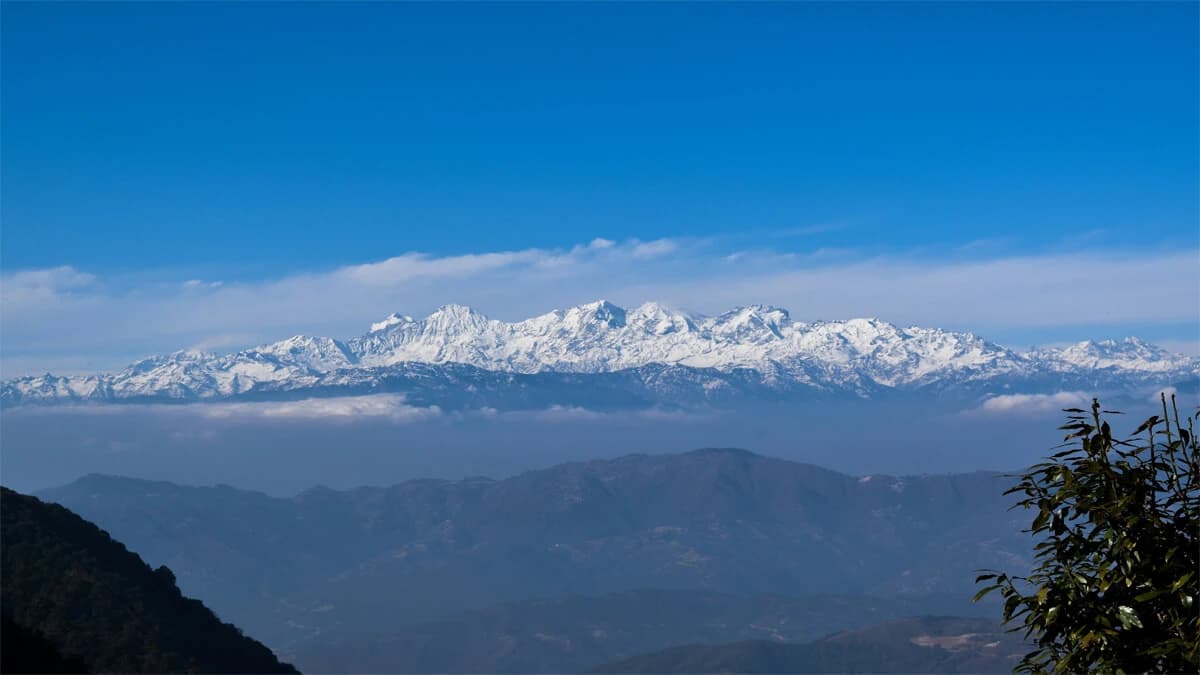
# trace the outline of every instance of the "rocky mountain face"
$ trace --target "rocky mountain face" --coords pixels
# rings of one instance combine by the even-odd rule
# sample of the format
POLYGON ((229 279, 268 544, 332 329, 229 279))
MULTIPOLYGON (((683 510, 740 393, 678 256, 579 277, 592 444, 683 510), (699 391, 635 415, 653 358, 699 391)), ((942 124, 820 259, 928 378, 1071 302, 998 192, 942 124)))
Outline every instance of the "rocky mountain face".
POLYGON ((1200 373, 1200 359, 1178 356, 1139 340, 1085 342, 1064 348, 1017 352, 971 334, 919 327, 902 328, 876 319, 806 322, 794 321, 785 310, 764 306, 743 307, 712 317, 688 315, 651 303, 629 310, 601 301, 513 323, 490 319, 466 306, 449 305, 420 320, 396 313, 372 325, 369 333, 345 342, 330 338, 300 336, 227 355, 185 351, 144 359, 117 373, 85 376, 38 376, 17 378, 0 384, 0 403, 196 401, 283 398, 399 392, 415 401, 451 407, 470 404, 440 391, 457 384, 484 392, 475 403, 499 409, 520 408, 545 399, 560 405, 572 404, 569 387, 586 380, 589 386, 618 389, 614 406, 682 406, 724 404, 739 400, 785 399, 799 395, 873 397, 890 393, 1031 393, 1081 389, 1096 393, 1126 393, 1195 381, 1200 373))
POLYGON ((619 459, 565 464, 504 479, 424 480, 345 491, 317 488, 286 499, 226 487, 204 488, 94 475, 40 495, 83 514, 140 552, 152 564, 169 564, 182 587, 287 655, 312 641, 381 633, 405 624, 442 619, 455 612, 534 598, 557 598, 645 589, 696 589, 739 594, 772 593, 795 596, 832 593, 915 598, 951 594, 969 608, 975 570, 982 568, 1022 569, 1027 563, 1029 542, 1021 532, 1023 514, 1009 512, 1002 476, 991 473, 927 476, 853 476, 738 450, 704 450, 676 455, 631 455, 619 459))

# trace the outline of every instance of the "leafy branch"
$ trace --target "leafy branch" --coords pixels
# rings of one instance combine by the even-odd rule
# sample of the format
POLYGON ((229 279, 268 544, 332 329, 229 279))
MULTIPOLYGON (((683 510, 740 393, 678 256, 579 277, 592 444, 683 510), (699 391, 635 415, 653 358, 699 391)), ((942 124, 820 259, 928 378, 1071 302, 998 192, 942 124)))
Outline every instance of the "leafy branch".
POLYGON ((1200 668, 1200 630, 1196 600, 1200 592, 1198 525, 1200 513, 1200 454, 1194 428, 1200 412, 1181 421, 1174 396, 1161 396, 1163 414, 1150 417, 1135 429, 1132 440, 1117 440, 1104 416, 1119 413, 1102 409, 1094 399, 1090 411, 1069 407, 1064 442, 1046 461, 1030 467, 1006 493, 1019 496, 1015 506, 1035 512, 1028 531, 1034 536, 1034 568, 1027 578, 987 569, 975 581, 985 584, 976 595, 976 600, 996 591, 1002 596, 1004 621, 1036 646, 1016 667, 1022 672, 1197 672, 1200 668))

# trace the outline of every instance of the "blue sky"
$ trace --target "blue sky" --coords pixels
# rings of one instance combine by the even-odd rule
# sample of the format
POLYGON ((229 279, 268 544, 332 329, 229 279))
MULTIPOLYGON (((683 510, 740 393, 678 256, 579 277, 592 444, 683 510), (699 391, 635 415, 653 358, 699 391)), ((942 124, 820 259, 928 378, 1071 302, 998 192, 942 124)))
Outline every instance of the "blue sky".
POLYGON ((605 295, 630 303, 654 298, 709 312, 717 303, 785 302, 800 319, 871 314, 901 322, 932 322, 1022 344, 1137 333, 1191 350, 1197 341, 1200 107, 1196 4, 630 4, 5 3, 2 20, 2 277, 5 374, 47 367, 88 368, 133 355, 195 345, 227 348, 303 330, 350 334, 391 310, 419 313, 444 302, 468 301, 507 319, 605 295), (439 270, 375 279, 370 292, 329 282, 391 259, 439 270), (1070 298, 1071 283, 1110 300, 1054 314, 1049 303, 1070 298), (545 259, 585 260, 593 267, 546 282, 545 259), (1149 269, 1178 281, 1166 294, 1136 280, 1149 269), (873 287, 928 295, 937 312, 873 287), (85 317, 90 335, 69 339, 58 335, 85 317), (978 307, 1002 294, 1011 307, 984 314, 978 307), (588 248, 599 237, 613 247, 588 248))

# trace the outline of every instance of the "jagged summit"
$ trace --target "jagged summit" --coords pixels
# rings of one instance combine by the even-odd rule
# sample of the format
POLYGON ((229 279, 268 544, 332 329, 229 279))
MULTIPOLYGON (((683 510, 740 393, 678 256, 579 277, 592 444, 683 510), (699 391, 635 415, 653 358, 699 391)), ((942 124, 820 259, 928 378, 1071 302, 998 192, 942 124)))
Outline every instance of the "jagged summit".
POLYGON ((595 301, 578 306, 576 309, 579 309, 594 312, 615 312, 624 313, 626 310, 604 299, 600 299, 595 301))
POLYGON ((424 322, 430 329, 447 331, 474 329, 487 324, 490 320, 481 313, 468 306, 456 304, 448 304, 439 308, 427 317, 424 322))
POLYGON ((1108 339, 1097 341, 1088 340, 1079 342, 1061 349, 1036 349, 1030 352, 1032 355, 1056 357, 1061 364, 1084 368, 1099 369, 1115 368, 1120 369, 1130 368, 1159 371, 1170 369, 1170 365, 1178 358, 1166 350, 1136 337, 1127 337, 1120 340, 1108 339))
POLYGON ((373 333, 385 330, 397 324, 402 324, 413 323, 414 319, 410 316, 397 313, 392 313, 379 322, 372 323, 370 327, 369 333, 373 333))
POLYGON ((471 307, 466 305, 452 303, 441 306, 430 315, 426 320, 438 317, 443 317, 449 319, 460 319, 476 317, 483 317, 483 314, 471 307))
MULTIPOLYGON (((378 391, 390 368, 414 366, 474 367, 484 372, 516 374, 559 373, 594 375, 641 369, 683 368, 677 380, 659 375, 636 386, 654 390, 642 396, 672 406, 692 386, 706 398, 720 398, 751 384, 736 372, 754 373, 758 384, 774 391, 813 390, 868 396, 883 389, 972 387, 976 390, 1072 391, 1072 387, 1128 389, 1132 387, 1167 386, 1197 378, 1200 359, 1178 356, 1138 339, 1088 341, 1061 348, 1043 348, 1021 353, 969 333, 914 326, 904 328, 877 318, 797 322, 785 309, 763 304, 747 305, 713 316, 686 313, 652 301, 629 310, 603 299, 514 322, 493 320, 468 305, 444 305, 421 320, 396 312, 371 325, 365 334, 347 341, 301 335, 227 355, 185 351, 144 359, 115 374, 78 377, 22 377, 0 384, 0 400, 6 404, 71 400, 219 399, 251 393, 296 392, 331 386, 345 392, 378 391)), ((436 386, 436 374, 422 375, 427 386, 436 386)))
POLYGON ((624 327, 628 311, 605 300, 599 300, 570 310, 570 312, 577 312, 582 319, 600 322, 612 328, 624 327))
POLYGON ((659 303, 647 302, 627 313, 626 322, 630 325, 656 335, 665 335, 670 333, 695 331, 697 327, 696 318, 692 315, 672 309, 659 303))

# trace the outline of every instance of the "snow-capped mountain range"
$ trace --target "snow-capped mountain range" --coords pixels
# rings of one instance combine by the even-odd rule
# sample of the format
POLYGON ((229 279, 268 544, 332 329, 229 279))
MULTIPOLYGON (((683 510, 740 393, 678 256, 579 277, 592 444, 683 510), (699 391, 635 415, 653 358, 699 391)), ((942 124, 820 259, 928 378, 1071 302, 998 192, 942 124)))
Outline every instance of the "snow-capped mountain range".
POLYGON ((785 309, 757 305, 738 308, 717 316, 690 315, 650 302, 630 311, 603 300, 513 323, 493 320, 468 307, 448 304, 421 320, 394 313, 352 340, 302 336, 225 355, 185 351, 140 360, 118 373, 83 376, 35 376, 12 379, 0 385, 0 403, 196 401, 286 398, 396 392, 419 404, 505 408, 551 405, 680 406, 805 396, 856 396, 958 392, 970 394, 1077 390, 1124 393, 1194 381, 1200 371, 1200 359, 1173 354, 1133 337, 1121 341, 1083 342, 1064 348, 1018 352, 967 333, 917 327, 902 328, 876 319, 804 322, 793 320, 785 309))

